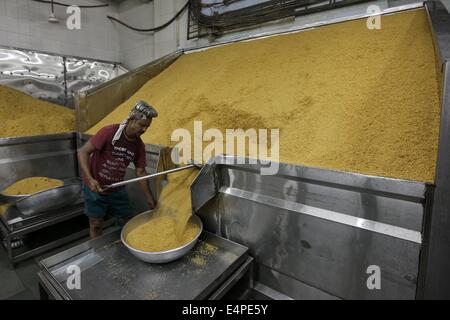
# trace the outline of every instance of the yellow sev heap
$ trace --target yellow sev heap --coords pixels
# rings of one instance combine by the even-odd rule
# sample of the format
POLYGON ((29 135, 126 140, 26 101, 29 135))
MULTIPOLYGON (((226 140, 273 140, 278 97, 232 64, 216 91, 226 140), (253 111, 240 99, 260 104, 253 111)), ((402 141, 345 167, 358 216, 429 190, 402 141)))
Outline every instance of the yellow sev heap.
POLYGON ((29 136, 70 132, 75 130, 75 118, 74 111, 62 106, 57 105, 49 102, 34 98, 20 91, 1 85, 0 86, 0 117, 1 121, 0 130, 0 138, 10 137, 29 136))
POLYGON ((149 81, 131 97, 87 132, 93 134, 106 125, 120 122, 127 116, 132 105, 141 98, 154 106, 160 114, 142 137, 145 143, 173 146, 179 142, 171 141, 171 133, 182 127, 193 133, 194 120, 202 121, 203 131, 213 127, 219 129, 280 128, 280 162, 380 176, 428 182, 434 181, 438 139, 440 112, 434 48, 425 10, 418 9, 381 17, 381 30, 369 30, 364 19, 325 26, 310 30, 256 40, 236 43, 183 55, 163 72, 149 81))

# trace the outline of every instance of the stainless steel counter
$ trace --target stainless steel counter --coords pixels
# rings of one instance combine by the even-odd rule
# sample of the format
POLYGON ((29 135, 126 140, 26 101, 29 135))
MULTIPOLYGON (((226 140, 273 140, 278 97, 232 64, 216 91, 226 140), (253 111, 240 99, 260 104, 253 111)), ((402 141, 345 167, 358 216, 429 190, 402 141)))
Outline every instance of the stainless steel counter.
POLYGON ((94 240, 89 241, 41 261, 42 270, 39 274, 41 291, 41 298, 76 300, 120 299, 157 300, 171 299, 182 300, 219 298, 250 268, 252 261, 248 256, 246 247, 204 231, 202 236, 192 251, 182 258, 173 262, 165 264, 151 264, 143 262, 134 257, 121 242, 119 229, 94 240), (70 290, 67 281, 70 274, 66 272, 73 265, 80 267, 80 290, 74 289, 70 290))
POLYGON ((14 267, 16 263, 40 254, 44 252, 88 235, 88 223, 83 212, 84 205, 82 202, 63 208, 40 213, 35 215, 25 216, 15 207, 10 207, 4 214, 0 215, 0 231, 3 241, 3 245, 6 249, 11 267, 14 267), (20 240, 23 244, 16 248, 12 244, 20 240))

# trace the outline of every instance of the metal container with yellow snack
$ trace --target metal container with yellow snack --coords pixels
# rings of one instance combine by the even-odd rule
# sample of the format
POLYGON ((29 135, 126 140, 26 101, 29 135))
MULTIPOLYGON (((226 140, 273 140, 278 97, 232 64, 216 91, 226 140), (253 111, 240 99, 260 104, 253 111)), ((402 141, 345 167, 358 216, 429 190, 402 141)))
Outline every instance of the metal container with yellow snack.
POLYGON ((49 210, 61 208, 71 204, 74 204, 82 198, 82 192, 81 194, 82 187, 81 183, 75 183, 66 184, 62 186, 46 190, 29 195, 17 201, 15 206, 25 215, 30 215, 49 210))
POLYGON ((0 195, 3 200, 11 204, 15 204, 16 202, 33 194, 39 192, 58 187, 63 185, 65 182, 57 179, 53 179, 46 177, 30 177, 17 181, 0 192, 0 195))
MULTIPOLYGON (((19 192, 16 194, 10 194, 6 192, 0 194, 4 202, 14 205, 19 209, 22 214, 26 215, 30 215, 42 212, 48 210, 60 208, 78 202, 82 198, 81 189, 81 182, 79 178, 73 178, 69 179, 65 179, 58 182, 59 186, 52 187, 49 185, 41 190, 39 188, 28 193, 19 192)), ((52 180, 56 181, 58 180, 52 179, 52 180)))
POLYGON ((145 262, 154 263, 165 263, 173 261, 180 258, 189 252, 194 247, 197 242, 199 237, 202 232, 203 228, 202 222, 198 216, 194 215, 190 218, 190 222, 196 224, 199 228, 197 235, 189 242, 177 248, 159 252, 149 252, 136 249, 127 242, 127 236, 138 227, 150 221, 153 216, 153 211, 147 211, 136 216, 127 223, 122 230, 121 235, 121 241, 135 257, 145 262))

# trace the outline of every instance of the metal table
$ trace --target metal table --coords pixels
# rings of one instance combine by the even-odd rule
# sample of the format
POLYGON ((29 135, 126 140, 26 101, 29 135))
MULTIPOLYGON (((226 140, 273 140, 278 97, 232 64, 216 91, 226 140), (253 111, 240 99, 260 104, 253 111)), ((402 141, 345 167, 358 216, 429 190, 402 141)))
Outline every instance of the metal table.
POLYGON ((119 229, 106 234, 101 237, 84 243, 41 261, 42 270, 38 273, 41 299, 91 300, 104 299, 118 299, 155 300, 172 299, 180 300, 203 299, 217 299, 222 297, 243 277, 251 272, 252 258, 247 255, 248 248, 210 233, 204 231, 195 247, 187 255, 176 261, 165 264, 151 264, 143 262, 134 257, 121 242, 119 229), (80 289, 69 289, 67 278, 72 274, 67 272, 69 267, 74 265, 78 266, 80 271, 80 289))
POLYGON ((2 244, 6 249, 11 267, 14 267, 15 263, 40 254, 51 249, 75 240, 84 236, 88 235, 88 222, 84 217, 83 208, 84 206, 82 201, 64 208, 58 209, 27 216, 22 214, 15 206, 9 207, 0 217, 0 233, 3 239, 2 244), (23 239, 24 244, 17 248, 13 248, 12 244, 15 239, 23 239))

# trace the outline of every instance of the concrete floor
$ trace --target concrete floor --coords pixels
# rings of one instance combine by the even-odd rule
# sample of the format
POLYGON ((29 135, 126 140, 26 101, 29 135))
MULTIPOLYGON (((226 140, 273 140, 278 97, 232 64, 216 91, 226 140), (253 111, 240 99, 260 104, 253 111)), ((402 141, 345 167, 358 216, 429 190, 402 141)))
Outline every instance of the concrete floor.
POLYGON ((35 260, 31 259, 22 263, 18 264, 15 270, 10 269, 6 252, 3 248, 0 248, 0 299, 3 300, 7 299, 18 300, 34 300, 39 298, 36 273, 38 270, 38 266, 35 260))
POLYGON ((8 262, 7 254, 4 248, 0 245, 0 300, 38 300, 39 298, 38 280, 36 275, 39 269, 38 262, 39 261, 45 258, 67 249, 77 244, 87 241, 89 237, 85 237, 75 242, 58 248, 41 255, 19 263, 16 265, 15 269, 11 269, 8 262))

